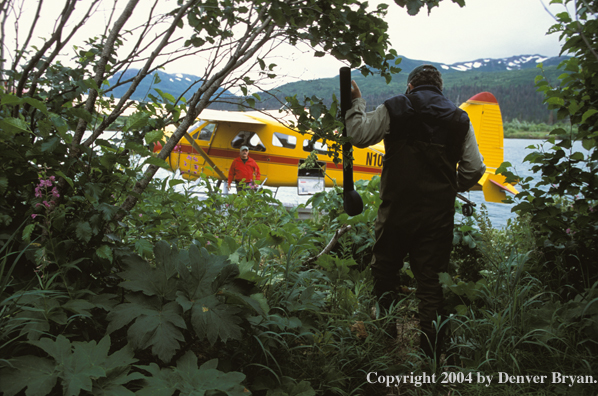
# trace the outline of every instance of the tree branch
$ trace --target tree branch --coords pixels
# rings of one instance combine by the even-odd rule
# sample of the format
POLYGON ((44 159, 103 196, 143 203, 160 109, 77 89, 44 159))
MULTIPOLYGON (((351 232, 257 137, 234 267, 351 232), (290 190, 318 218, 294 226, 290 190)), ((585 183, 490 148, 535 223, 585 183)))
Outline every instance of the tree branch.
MULTIPOLYGON (((115 23, 106 41, 98 63, 96 67, 94 81, 97 87, 101 86, 108 61, 110 55, 114 49, 114 45, 120 34, 121 29, 131 16, 139 0, 130 0, 120 16, 115 23)), ((71 156, 76 156, 79 152, 77 147, 80 143, 87 126, 87 122, 82 118, 80 118, 76 128, 71 147, 71 156)), ((98 93, 96 89, 91 89, 85 106, 85 109, 91 114, 93 113, 98 93)))
POLYGON ((30 27, 28 35, 21 49, 16 52, 14 61, 12 67, 12 71, 16 71, 16 68, 25 50, 28 46, 31 39, 36 26, 41 14, 42 4, 43 6, 43 0, 39 0, 37 9, 33 20, 30 27))
MULTIPOLYGON (((29 76, 32 71, 48 49, 61 37, 63 29, 74 10, 76 0, 67 0, 64 8, 61 14, 61 18, 57 28, 52 35, 49 40, 45 42, 41 49, 36 52, 36 53, 23 69, 22 76, 18 83, 16 91, 16 96, 22 97, 25 84, 29 78, 29 76)), ((18 107, 15 106, 15 112, 18 112, 18 107)))
POLYGON ((332 238, 325 248, 316 256, 308 259, 305 264, 309 265, 314 262, 320 257, 326 254, 329 254, 336 245, 341 237, 347 232, 352 229, 352 225, 344 225, 339 229, 337 230, 332 238))
POLYGON ((28 93, 31 96, 33 96, 37 88, 37 83, 39 79, 45 72, 60 52, 72 38, 79 29, 84 25, 91 14, 94 7, 100 0, 94 0, 83 17, 81 19, 75 26, 68 35, 65 40, 61 40, 62 31, 56 42, 56 46, 54 50, 51 55, 46 58, 42 64, 37 70, 33 76, 31 86, 28 93))
MULTIPOLYGON (((135 91, 140 83, 147 75, 152 63, 158 56, 163 48, 164 48, 170 43, 168 41, 176 29, 179 22, 183 17, 187 11, 197 0, 189 0, 186 4, 181 7, 178 12, 157 48, 153 52, 135 78, 127 91, 120 99, 112 115, 122 111, 123 107, 130 97, 135 91)), ((84 146, 88 147, 102 134, 104 130, 96 127, 91 137, 86 140, 83 144, 84 146)))

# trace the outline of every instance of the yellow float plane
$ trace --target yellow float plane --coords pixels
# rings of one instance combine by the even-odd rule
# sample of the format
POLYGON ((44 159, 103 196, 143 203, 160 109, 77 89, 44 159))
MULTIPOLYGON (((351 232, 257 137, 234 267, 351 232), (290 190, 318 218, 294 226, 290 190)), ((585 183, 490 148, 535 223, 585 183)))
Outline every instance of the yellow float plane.
MULTIPOLYGON (((226 181, 231 161, 239 155, 239 147, 249 146, 250 155, 259 165, 263 181, 269 187, 298 186, 298 194, 309 194, 333 186, 333 179, 341 187, 343 182, 342 164, 335 165, 327 154, 328 148, 325 142, 311 143, 311 134, 303 135, 276 119, 278 112, 265 113, 256 111, 248 112, 233 112, 205 109, 167 160, 173 171, 178 169, 184 178, 194 180, 202 173, 226 181), (323 172, 301 169, 300 165, 314 150, 323 172)), ((503 128, 500 108, 494 96, 486 91, 472 97, 460 107, 467 112, 474 127, 476 138, 487 168, 485 173, 473 190, 483 190, 485 200, 489 202, 502 202, 506 192, 517 194, 516 188, 505 182, 505 178, 494 173, 503 161, 503 128)), ((381 174, 385 146, 380 143, 364 149, 354 148, 353 174, 355 180, 368 179, 381 174)), ((157 152, 162 148, 159 143, 153 149, 157 152)))

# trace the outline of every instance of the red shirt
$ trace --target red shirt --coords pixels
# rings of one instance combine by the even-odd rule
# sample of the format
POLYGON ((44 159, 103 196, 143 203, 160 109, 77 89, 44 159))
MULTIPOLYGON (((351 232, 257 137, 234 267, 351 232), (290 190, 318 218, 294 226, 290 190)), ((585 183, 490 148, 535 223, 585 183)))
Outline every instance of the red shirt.
POLYGON ((259 167, 253 159, 248 157, 247 161, 244 164, 243 161, 240 157, 236 157, 233 161, 230 167, 228 177, 228 184, 230 185, 234 179, 236 181, 242 181, 244 178, 246 183, 252 182, 260 179, 260 172, 259 167))

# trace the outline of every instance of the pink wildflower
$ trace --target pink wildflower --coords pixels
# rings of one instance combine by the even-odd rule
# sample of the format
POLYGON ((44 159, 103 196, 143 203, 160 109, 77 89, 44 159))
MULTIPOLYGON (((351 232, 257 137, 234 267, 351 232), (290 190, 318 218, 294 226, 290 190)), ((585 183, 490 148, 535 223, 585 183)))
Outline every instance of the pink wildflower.
POLYGON ((140 219, 143 215, 144 214, 139 214, 140 219))
POLYGON ((58 191, 56 187, 53 187, 52 191, 52 195, 55 197, 60 197, 60 193, 59 195, 58 191))
POLYGON ((34 213, 34 214, 31 215, 32 218, 34 218, 38 215, 34 213))
POLYGON ((196 170, 198 170, 198 166, 196 163, 194 166, 195 171, 196 170))
POLYGON ((41 198, 42 196, 41 188, 39 186, 35 188, 35 197, 41 198))
POLYGON ((43 201, 43 204, 48 208, 52 207, 51 206, 50 202, 49 204, 48 201, 43 201))

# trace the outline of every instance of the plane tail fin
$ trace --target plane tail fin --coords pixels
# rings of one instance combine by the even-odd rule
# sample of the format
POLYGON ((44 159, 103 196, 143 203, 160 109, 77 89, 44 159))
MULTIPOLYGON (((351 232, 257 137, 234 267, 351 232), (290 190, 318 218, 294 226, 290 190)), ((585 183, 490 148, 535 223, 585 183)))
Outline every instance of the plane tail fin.
POLYGON ((506 197, 507 192, 517 195, 518 191, 510 184, 505 182, 505 177, 501 175, 496 174, 496 169, 504 162, 504 139, 502 117, 499 104, 494 95, 488 92, 482 92, 475 95, 459 107, 467 112, 474 128, 476 139, 486 167, 486 171, 478 183, 472 190, 483 190, 485 201, 492 202, 502 202, 506 197))

